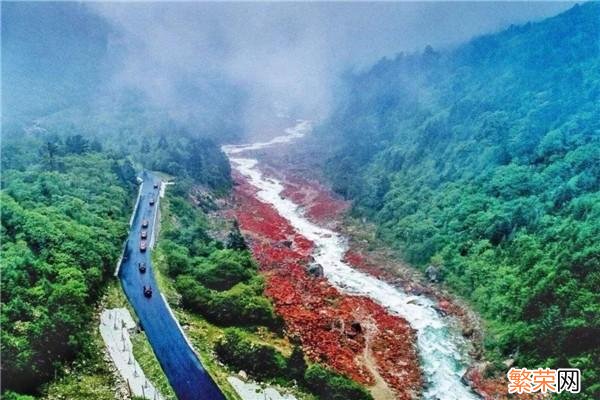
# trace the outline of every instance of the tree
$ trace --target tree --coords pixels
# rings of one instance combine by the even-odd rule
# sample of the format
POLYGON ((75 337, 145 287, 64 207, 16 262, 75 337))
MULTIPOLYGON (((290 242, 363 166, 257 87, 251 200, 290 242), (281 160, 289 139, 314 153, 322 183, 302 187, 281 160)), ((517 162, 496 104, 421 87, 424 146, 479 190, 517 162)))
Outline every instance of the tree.
POLYGON ((304 354, 300 345, 295 345, 293 349, 291 354, 287 362, 287 366, 288 374, 290 378, 300 382, 304 379, 304 374, 307 368, 307 365, 304 354))
POLYGON ((372 400, 371 394, 358 384, 347 378, 319 365, 311 365, 305 372, 304 380, 307 387, 321 398, 335 400, 372 400))
POLYGON ((147 137, 145 136, 142 138, 141 147, 140 149, 142 154, 145 155, 149 153, 151 149, 150 143, 147 137))
POLYGON ((79 134, 75 134, 77 135, 72 135, 67 137, 65 141, 65 148, 67 153, 79 154, 83 154, 89 150, 89 141, 79 134))
POLYGON ((165 134, 161 134, 159 138, 158 145, 160 149, 167 149, 169 145, 167 140, 165 134))
POLYGON ((53 140, 49 140, 44 143, 45 144, 41 147, 39 152, 43 159, 45 164, 49 170, 56 170, 56 163, 55 159, 58 154, 59 148, 59 142, 53 140))
POLYGON ((102 152, 103 148, 101 142, 97 139, 93 139, 90 145, 90 150, 93 152, 102 152))
MULTIPOLYGON (((469 300, 488 322, 487 358, 499 362, 517 352, 517 363, 553 367, 585 365, 599 357, 594 333, 600 332, 600 320, 591 316, 600 302, 597 276, 593 275, 597 247, 590 235, 600 236, 598 211, 600 128, 598 94, 600 59, 590 46, 597 42, 600 5, 591 4, 574 8, 549 20, 478 38, 439 55, 427 48, 424 53, 383 60, 368 71, 346 77, 345 91, 333 113, 313 137, 314 145, 324 149, 322 165, 335 190, 353 200, 355 215, 370 218, 377 226, 377 235, 399 250, 409 262, 426 271, 430 256, 442 257, 441 277, 452 290, 469 300), (577 35, 565 35, 565 26, 575 27, 577 35)), ((598 398, 600 368, 594 365, 584 378, 582 399, 598 398)))
POLYGON ((243 236, 240 231, 238 221, 234 220, 230 231, 227 238, 226 247, 230 249, 239 250, 243 251, 248 249, 247 245, 243 236))
POLYGON ((0 232, 2 247, 2 262, 0 266, 0 277, 3 290, 1 316, 2 366, 3 390, 16 390, 31 394, 53 376, 53 372, 63 363, 71 361, 89 340, 87 329, 92 320, 93 305, 102 291, 103 280, 108 276, 118 256, 126 231, 129 208, 124 206, 133 198, 132 188, 120 183, 111 168, 115 160, 100 153, 62 156, 51 146, 54 162, 62 166, 58 171, 43 172, 43 160, 27 164, 24 170, 3 170, 3 186, 1 194, 2 228, 0 232))

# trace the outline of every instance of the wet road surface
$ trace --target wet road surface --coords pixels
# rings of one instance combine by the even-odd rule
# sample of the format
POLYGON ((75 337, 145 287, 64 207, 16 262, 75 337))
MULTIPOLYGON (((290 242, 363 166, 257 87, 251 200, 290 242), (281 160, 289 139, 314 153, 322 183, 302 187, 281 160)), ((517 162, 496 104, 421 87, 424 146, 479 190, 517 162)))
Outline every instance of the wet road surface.
POLYGON ((143 229, 148 231, 147 245, 150 246, 157 204, 150 206, 150 198, 158 198, 159 190, 153 187, 154 183, 159 183, 158 178, 144 171, 140 202, 130 232, 126 251, 127 257, 122 263, 119 273, 122 286, 142 325, 155 354, 179 400, 219 400, 224 399, 223 394, 208 373, 203 367, 196 355, 187 342, 161 295, 153 274, 150 247, 144 252, 140 251, 140 236, 143 229), (151 286, 153 294, 149 299, 143 295, 143 286, 151 286), (146 263, 146 273, 141 273, 137 267, 139 263, 146 263), (148 228, 141 228, 142 220, 148 220, 148 228))

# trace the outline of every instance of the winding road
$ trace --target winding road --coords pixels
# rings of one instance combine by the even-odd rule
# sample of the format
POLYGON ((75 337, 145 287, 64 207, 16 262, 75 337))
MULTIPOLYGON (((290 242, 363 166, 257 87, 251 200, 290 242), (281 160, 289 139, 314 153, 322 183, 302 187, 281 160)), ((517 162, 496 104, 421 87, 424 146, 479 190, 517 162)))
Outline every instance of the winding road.
POLYGON ((221 391, 200 362, 194 351, 190 346, 160 292, 153 273, 151 261, 151 249, 141 253, 140 247, 141 222, 145 219, 149 221, 147 244, 151 241, 158 204, 150 206, 150 198, 158 198, 159 190, 153 187, 154 183, 159 183, 158 179, 149 173, 144 171, 140 202, 135 213, 129 236, 126 252, 126 257, 121 264, 119 275, 123 288, 141 323, 156 356, 179 400, 220 400, 225 398, 221 391), (152 287, 153 293, 149 299, 143 295, 143 285, 152 287), (147 268, 146 273, 140 273, 137 265, 141 262, 145 263, 147 268))

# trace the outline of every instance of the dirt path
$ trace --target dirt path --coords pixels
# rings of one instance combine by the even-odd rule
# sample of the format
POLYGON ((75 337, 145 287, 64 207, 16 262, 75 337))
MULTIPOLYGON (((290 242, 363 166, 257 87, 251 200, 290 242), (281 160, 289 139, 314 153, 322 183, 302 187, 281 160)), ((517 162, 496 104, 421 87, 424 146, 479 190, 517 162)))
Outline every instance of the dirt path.
POLYGON ((378 330, 377 325, 370 319, 362 322, 362 324, 365 334, 365 346, 362 357, 365 366, 374 378, 375 384, 368 387, 369 390, 375 400, 392 400, 396 399, 396 393, 389 387, 384 379, 380 374, 377 367, 377 364, 372 352, 371 341, 372 337, 377 334, 378 330))

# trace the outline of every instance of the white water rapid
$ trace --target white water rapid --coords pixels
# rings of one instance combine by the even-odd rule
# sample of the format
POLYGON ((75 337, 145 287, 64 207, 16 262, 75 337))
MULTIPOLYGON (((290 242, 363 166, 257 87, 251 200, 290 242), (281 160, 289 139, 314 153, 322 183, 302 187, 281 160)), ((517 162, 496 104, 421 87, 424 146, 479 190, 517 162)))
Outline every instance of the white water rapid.
POLYGON ((325 276, 332 284, 345 293, 367 296, 385 307, 390 312, 405 318, 417 332, 417 346, 422 368, 427 383, 422 397, 429 400, 472 400, 480 398, 461 382, 468 360, 463 354, 463 340, 459 333, 450 328, 449 321, 435 310, 433 301, 423 296, 411 295, 383 281, 359 271, 342 261, 347 248, 347 240, 336 232, 319 226, 309 221, 304 215, 302 208, 288 199, 282 197, 283 185, 276 179, 264 177, 257 165, 258 161, 254 159, 239 157, 244 151, 261 149, 288 142, 301 137, 311 130, 309 121, 303 121, 285 131, 286 135, 278 137, 268 142, 243 145, 233 145, 223 146, 223 150, 227 154, 234 169, 247 178, 250 184, 259 189, 257 195, 260 200, 273 206, 281 216, 287 219, 297 232, 315 243, 314 259, 323 266, 325 276))

